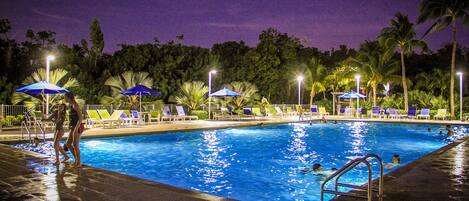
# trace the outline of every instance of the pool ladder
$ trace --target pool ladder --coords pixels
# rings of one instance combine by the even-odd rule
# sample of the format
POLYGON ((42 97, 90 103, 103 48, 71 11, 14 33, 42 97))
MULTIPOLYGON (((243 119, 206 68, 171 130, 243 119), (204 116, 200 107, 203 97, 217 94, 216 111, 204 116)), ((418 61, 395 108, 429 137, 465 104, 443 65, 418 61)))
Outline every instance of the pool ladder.
POLYGON ((366 199, 368 201, 372 201, 373 195, 373 191, 378 193, 377 198, 382 201, 383 197, 383 163, 382 158, 375 154, 367 154, 366 156, 359 158, 354 159, 349 162, 343 167, 325 179, 325 180, 321 185, 321 201, 325 200, 324 199, 324 194, 333 194, 335 195, 366 199), (368 171, 368 182, 367 186, 360 186, 351 184, 341 183, 339 181, 340 177, 360 164, 366 164, 368 171), (370 163, 367 159, 376 159, 379 163, 380 169, 380 173, 378 185, 378 188, 373 188, 372 177, 372 168, 370 163), (364 195, 352 192, 343 192, 339 191, 339 187, 353 188, 357 192, 366 192, 366 196, 364 195), (330 190, 325 188, 325 184, 335 178, 335 190, 330 190))
POLYGON ((37 120, 34 116, 30 116, 28 113, 25 113, 25 120, 21 122, 21 139, 24 139, 24 132, 25 130, 28 137, 29 142, 32 142, 31 129, 32 126, 34 128, 34 132, 37 138, 40 135, 37 133, 37 129, 38 127, 41 132, 43 137, 44 142, 45 140, 45 130, 41 122, 37 120))

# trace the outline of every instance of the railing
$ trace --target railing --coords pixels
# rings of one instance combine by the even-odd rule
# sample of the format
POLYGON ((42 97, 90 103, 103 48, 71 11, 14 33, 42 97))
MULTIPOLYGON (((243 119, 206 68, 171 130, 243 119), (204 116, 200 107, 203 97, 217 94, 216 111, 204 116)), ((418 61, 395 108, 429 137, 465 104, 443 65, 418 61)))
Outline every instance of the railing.
POLYGON ((343 167, 328 177, 326 179, 321 185, 321 201, 325 200, 324 199, 324 194, 331 194, 351 197, 367 199, 369 201, 371 201, 373 196, 373 191, 378 192, 378 197, 380 201, 383 199, 383 194, 384 190, 383 185, 383 164, 382 160, 378 155, 374 154, 368 154, 366 156, 352 160, 343 167), (362 163, 366 165, 368 170, 368 180, 367 187, 343 183, 339 182, 340 177, 358 165, 362 163), (371 158, 375 158, 374 159, 378 160, 380 168, 380 174, 379 178, 378 189, 374 189, 372 186, 372 169, 371 164, 367 160, 371 158), (360 191, 366 191, 366 196, 350 192, 343 192, 339 191, 339 187, 343 187, 350 188, 360 191), (335 186, 334 190, 325 189, 325 185, 335 177, 335 186))
POLYGON ((37 139, 38 137, 37 127, 41 131, 43 139, 44 142, 45 140, 45 129, 43 126, 43 125, 40 120, 38 120, 35 116, 31 116, 27 114, 29 113, 27 112, 24 113, 25 117, 25 120, 21 122, 21 139, 24 139, 24 131, 22 130, 25 130, 28 135, 28 139, 31 143, 32 142, 31 129, 32 126, 34 128, 34 132, 36 136, 37 139))

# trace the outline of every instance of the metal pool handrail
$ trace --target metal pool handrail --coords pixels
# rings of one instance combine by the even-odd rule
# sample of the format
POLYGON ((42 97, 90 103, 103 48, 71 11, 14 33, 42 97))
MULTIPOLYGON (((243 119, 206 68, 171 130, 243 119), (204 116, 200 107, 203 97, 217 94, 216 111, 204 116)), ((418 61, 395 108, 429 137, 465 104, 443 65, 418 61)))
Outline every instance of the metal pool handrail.
POLYGON ((366 156, 352 160, 340 169, 325 179, 325 180, 321 185, 321 201, 325 200, 324 199, 324 194, 327 193, 332 194, 366 199, 370 201, 372 200, 372 191, 378 191, 378 199, 382 201, 384 188, 383 187, 383 163, 381 157, 375 154, 367 154, 366 156), (368 183, 366 188, 359 186, 350 184, 340 183, 339 182, 340 177, 361 163, 363 163, 367 166, 368 172, 368 183), (379 185, 378 190, 372 188, 372 170, 371 165, 368 161, 368 159, 373 158, 379 161, 380 169, 379 185), (358 190, 365 191, 367 192, 367 196, 360 195, 352 193, 340 192, 338 188, 339 186, 351 188, 358 190), (325 189, 325 184, 333 179, 335 177, 335 190, 329 190, 325 189))

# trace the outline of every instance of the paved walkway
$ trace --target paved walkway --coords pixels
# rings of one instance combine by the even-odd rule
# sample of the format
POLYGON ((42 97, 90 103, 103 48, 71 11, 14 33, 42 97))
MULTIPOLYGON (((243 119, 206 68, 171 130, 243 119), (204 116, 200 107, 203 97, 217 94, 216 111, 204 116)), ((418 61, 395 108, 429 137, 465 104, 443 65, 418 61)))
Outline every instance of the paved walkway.
POLYGON ((0 144, 0 200, 88 200, 99 201, 140 200, 145 201, 154 200, 191 201, 214 200, 228 200, 223 198, 161 184, 107 171, 85 166, 80 169, 74 169, 63 166, 57 167, 51 164, 50 159, 39 156, 32 153, 28 153, 0 144))
MULTIPOLYGON (((393 172, 388 174, 384 178, 384 201, 465 201, 469 200, 469 137, 459 143, 455 143, 436 151, 393 172)), ((364 200, 347 197, 340 197, 336 200, 352 201, 350 200, 364 200)), ((375 198, 372 200, 379 200, 375 198)))

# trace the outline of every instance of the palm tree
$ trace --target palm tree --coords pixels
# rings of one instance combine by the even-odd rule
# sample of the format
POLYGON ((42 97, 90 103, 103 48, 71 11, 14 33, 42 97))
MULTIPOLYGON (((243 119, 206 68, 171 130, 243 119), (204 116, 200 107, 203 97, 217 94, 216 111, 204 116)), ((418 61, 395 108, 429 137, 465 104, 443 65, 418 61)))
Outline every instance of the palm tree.
POLYGON ((110 87, 112 91, 112 96, 104 96, 101 100, 102 103, 106 104, 122 104, 123 102, 127 102, 131 108, 137 108, 139 101, 139 96, 125 96, 119 93, 122 91, 130 88, 135 86, 139 84, 151 88, 153 84, 153 79, 149 75, 149 73, 145 72, 139 72, 127 71, 119 75, 114 76, 107 79, 104 84, 110 87))
MULTIPOLYGON (((77 80, 69 77, 68 71, 61 69, 50 70, 50 75, 49 82, 68 89, 72 87, 76 87, 80 85, 77 80)), ((44 98, 42 95, 36 96, 35 97, 22 93, 17 93, 15 92, 12 96, 11 100, 13 104, 18 104, 22 103, 26 105, 31 108, 34 108, 42 103, 44 98)), ((32 84, 38 82, 42 80, 46 80, 46 69, 40 68, 30 76, 25 79, 21 84, 27 85, 32 84)), ((62 95, 49 95, 51 105, 54 105, 57 101, 61 100, 62 95)))
POLYGON ((443 30, 449 26, 451 26, 452 36, 452 52, 451 63, 450 86, 450 106, 451 116, 455 117, 454 116, 454 105, 455 107, 454 100, 455 97, 454 92, 455 68, 456 68, 456 50, 457 46, 456 33, 456 22, 458 19, 462 19, 464 24, 469 24, 469 1, 465 0, 422 0, 420 4, 420 15, 416 21, 420 24, 425 22, 428 20, 433 20, 435 21, 429 29, 425 32, 424 37, 428 34, 433 32, 437 32, 443 30))
POLYGON ((326 71, 326 67, 322 64, 321 64, 319 59, 318 59, 314 57, 306 64, 306 77, 309 83, 309 89, 311 90, 310 95, 310 107, 313 103, 313 100, 316 95, 317 94, 326 90, 325 83, 326 71))
POLYGON ((385 50, 375 42, 365 42, 361 47, 356 57, 349 58, 345 63, 347 63, 350 65, 358 67, 359 70, 363 78, 363 80, 367 82, 367 86, 371 87, 372 91, 373 101, 373 105, 376 106, 376 99, 378 86, 381 84, 385 84, 391 82, 396 83, 402 78, 394 73, 397 71, 398 63, 396 60, 393 60, 390 54, 385 53, 385 50))
POLYGON ((241 95, 236 97, 231 98, 227 98, 229 104, 230 102, 234 107, 236 109, 240 109, 247 105, 256 103, 256 102, 260 97, 258 93, 258 88, 254 85, 248 82, 233 82, 225 86, 237 92, 241 95))
POLYGON ((407 16, 405 16, 398 12, 395 15, 395 19, 391 20, 390 26, 383 29, 379 38, 380 43, 393 53, 396 48, 399 48, 400 54, 401 64, 402 84, 404 96, 404 104, 405 110, 407 110, 409 101, 408 96, 408 87, 406 81, 406 69, 404 60, 405 54, 412 54, 414 47, 418 46, 422 48, 422 50, 427 51, 428 47, 424 41, 415 39, 416 35, 414 30, 413 25, 409 20, 407 16))
POLYGON ((194 81, 190 82, 186 82, 182 85, 178 94, 175 98, 176 102, 179 104, 185 105, 189 110, 195 110, 205 105, 208 101, 207 97, 206 96, 208 92, 208 88, 209 87, 205 86, 204 82, 198 81, 194 81))
MULTIPOLYGON (((358 68, 354 67, 349 66, 351 65, 345 64, 348 62, 343 62, 343 65, 334 69, 334 70, 325 77, 325 85, 329 90, 333 92, 337 92, 338 91, 344 87, 348 87, 354 80, 353 76, 357 71, 358 68)), ((348 90, 351 88, 347 88, 343 90, 348 90)))
POLYGON ((428 92, 432 92, 433 95, 436 95, 436 91, 438 91, 438 96, 443 96, 443 95, 448 88, 448 83, 450 79, 450 76, 442 70, 440 69, 433 69, 430 73, 424 72, 420 73, 416 75, 417 82, 416 84, 416 88, 425 90, 428 92), (439 79, 434 79, 437 78, 439 79))

